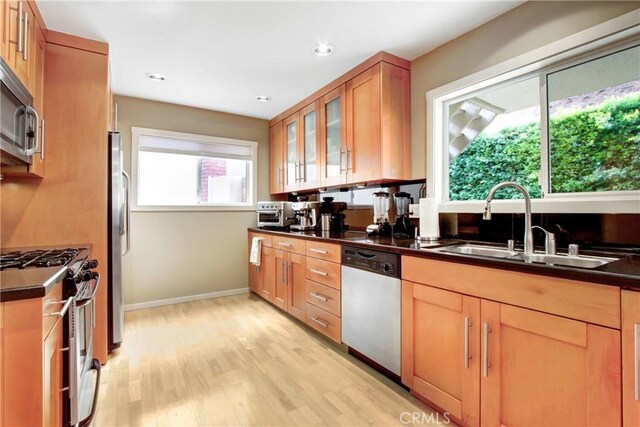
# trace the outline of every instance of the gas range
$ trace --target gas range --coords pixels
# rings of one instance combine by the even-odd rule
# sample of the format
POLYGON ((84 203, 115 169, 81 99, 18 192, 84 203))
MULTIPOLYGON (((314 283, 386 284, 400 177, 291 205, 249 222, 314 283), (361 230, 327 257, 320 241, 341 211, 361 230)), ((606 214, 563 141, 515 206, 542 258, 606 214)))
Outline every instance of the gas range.
POLYGON ((85 258, 88 256, 88 250, 84 248, 63 248, 59 249, 40 249, 18 250, 0 253, 0 271, 15 268, 21 269, 30 268, 38 268, 66 266, 78 258, 82 251, 86 251, 85 258))

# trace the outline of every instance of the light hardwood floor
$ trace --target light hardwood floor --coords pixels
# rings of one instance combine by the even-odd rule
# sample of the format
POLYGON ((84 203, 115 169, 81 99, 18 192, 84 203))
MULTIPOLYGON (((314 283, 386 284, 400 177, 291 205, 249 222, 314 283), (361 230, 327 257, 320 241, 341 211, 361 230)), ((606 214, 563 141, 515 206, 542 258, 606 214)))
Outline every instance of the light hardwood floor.
POLYGON ((182 426, 217 425, 307 426, 312 425, 374 425, 381 426, 402 425, 401 415, 406 422, 413 412, 420 414, 420 425, 431 425, 426 420, 433 411, 405 391, 306 327, 255 296, 240 295, 126 313, 124 343, 104 367, 95 426, 176 425, 182 426))

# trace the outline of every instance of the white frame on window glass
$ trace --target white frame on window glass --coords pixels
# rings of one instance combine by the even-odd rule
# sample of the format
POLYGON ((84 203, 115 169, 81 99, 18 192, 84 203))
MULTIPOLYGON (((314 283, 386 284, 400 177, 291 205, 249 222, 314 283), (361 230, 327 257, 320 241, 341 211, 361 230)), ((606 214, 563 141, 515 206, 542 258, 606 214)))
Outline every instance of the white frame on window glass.
MULTIPOLYGON (((440 212, 479 213, 484 209, 485 201, 448 201, 448 194, 448 119, 446 106, 454 100, 459 99, 486 88, 525 79, 539 74, 541 87, 541 123, 547 123, 546 82, 548 74, 598 57, 613 49, 622 49, 627 45, 637 44, 640 33, 640 20, 636 10, 583 31, 430 91, 426 93, 427 111, 427 196, 438 199, 440 212)), ((574 193, 548 194, 549 177, 547 135, 546 126, 541 126, 541 182, 543 186, 543 199, 532 199, 532 211, 540 213, 640 213, 640 191, 616 191, 592 193, 574 193)), ((516 213, 525 211, 521 200, 495 200, 491 209, 497 213, 516 213)))
MULTIPOLYGON (((195 134, 137 127, 131 127, 132 136, 131 153, 132 164, 131 189, 131 211, 255 211, 257 200, 257 184, 258 142, 195 134), (252 164, 248 174, 247 203, 239 204, 213 204, 191 205, 138 205, 138 195, 139 139, 140 135, 146 135, 193 141, 208 144, 222 144, 249 147, 252 153, 252 164)), ((174 151, 166 150, 167 154, 174 151)))

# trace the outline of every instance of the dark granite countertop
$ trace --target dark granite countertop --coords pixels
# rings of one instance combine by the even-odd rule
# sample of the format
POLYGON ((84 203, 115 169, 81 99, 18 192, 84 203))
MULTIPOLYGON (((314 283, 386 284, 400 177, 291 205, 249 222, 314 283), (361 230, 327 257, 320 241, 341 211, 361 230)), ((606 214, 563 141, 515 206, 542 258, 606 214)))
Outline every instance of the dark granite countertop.
POLYGON ((55 284, 60 282, 65 276, 67 271, 67 267, 45 267, 47 268, 17 269, 4 270, 0 274, 0 301, 3 302, 34 298, 41 298, 48 294, 55 284))
MULTIPOLYGON (((556 266, 505 259, 490 258, 473 255, 446 253, 431 250, 440 247, 467 241, 457 239, 441 239, 434 243, 418 242, 413 239, 405 238, 383 237, 379 238, 369 237, 362 231, 326 232, 315 231, 307 232, 294 232, 283 230, 274 230, 255 228, 249 228, 249 231, 307 239, 365 248, 374 248, 404 255, 408 255, 440 260, 529 273, 610 285, 640 291, 640 254, 621 251, 608 252, 589 251, 588 254, 619 258, 618 260, 594 269, 590 269, 556 266)), ((477 243, 492 245, 485 242, 472 242, 477 243)))
POLYGON ((2 248, 2 253, 17 250, 25 251, 34 250, 63 249, 69 247, 82 249, 75 259, 67 266, 44 267, 38 268, 13 268, 0 271, 0 302, 4 302, 35 298, 41 298, 47 295, 54 287, 58 283, 66 277, 69 268, 73 268, 75 262, 87 258, 90 254, 92 248, 92 244, 75 244, 71 245, 59 245, 30 247, 8 248, 2 248))

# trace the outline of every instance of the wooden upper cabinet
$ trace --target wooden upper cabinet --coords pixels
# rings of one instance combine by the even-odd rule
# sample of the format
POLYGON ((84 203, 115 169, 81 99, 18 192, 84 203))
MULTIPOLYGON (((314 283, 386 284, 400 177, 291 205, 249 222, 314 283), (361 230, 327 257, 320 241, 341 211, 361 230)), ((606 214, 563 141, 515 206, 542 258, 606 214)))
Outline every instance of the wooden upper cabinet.
MULTIPOLYGON (((408 62, 385 53, 380 53, 365 62, 294 107, 273 119, 270 123, 272 127, 282 121, 284 159, 280 166, 272 162, 271 193, 288 192, 369 182, 385 182, 411 179, 410 100, 410 74, 408 62), (284 169, 284 187, 280 189, 277 173, 278 166, 284 169)), ((273 143, 278 134, 271 132, 272 147, 279 145, 273 143)))
POLYGON ((380 66, 379 64, 350 80, 346 85, 347 119, 347 151, 346 155, 347 183, 366 182, 380 178, 381 167, 380 108, 380 66))
POLYGON ((32 10, 30 4, 25 0, 11 0, 2 2, 3 13, 2 55, 5 61, 28 90, 33 93, 33 85, 34 71, 31 65, 34 59, 34 50, 36 45, 35 14, 32 10))
POLYGON ((321 98, 319 107, 320 115, 320 180, 322 186, 333 186, 346 183, 346 175, 347 171, 346 162, 347 147, 346 126, 346 85, 344 84, 333 90, 321 98))
POLYGON ((295 113, 283 121, 283 133, 284 169, 284 192, 297 191, 299 187, 300 163, 299 155, 300 133, 299 113, 295 113))
POLYGON ((480 299, 419 284, 402 281, 402 382, 419 395, 432 403, 466 426, 480 426, 480 299))
POLYGON ((622 291, 622 371, 623 375, 622 384, 623 414, 623 426, 640 426, 640 292, 626 291, 622 291))
POLYGON ((549 426, 590 425, 621 426, 621 397, 620 331, 486 300, 481 300, 482 339, 483 343, 481 374, 481 412, 482 424, 494 426, 541 425, 549 426))
POLYGON ((269 173, 270 179, 270 193, 273 194, 282 193, 284 190, 284 176, 285 172, 284 167, 283 144, 283 122, 279 122, 270 127, 269 161, 270 169, 269 173))
POLYGON ((301 110, 299 120, 301 129, 300 136, 298 156, 300 160, 299 173, 299 189, 303 190, 305 189, 318 188, 321 182, 320 165, 320 123, 319 100, 309 105, 301 110))

